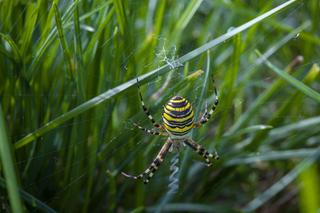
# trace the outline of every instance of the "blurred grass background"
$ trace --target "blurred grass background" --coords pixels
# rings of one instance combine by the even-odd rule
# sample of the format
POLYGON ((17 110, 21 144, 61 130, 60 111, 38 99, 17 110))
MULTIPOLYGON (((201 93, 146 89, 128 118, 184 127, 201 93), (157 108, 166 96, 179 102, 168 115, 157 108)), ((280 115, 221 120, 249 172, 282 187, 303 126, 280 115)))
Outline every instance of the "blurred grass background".
POLYGON ((320 109, 319 56, 320 52, 319 21, 320 4, 318 0, 283 1, 205 0, 177 1, 165 0, 133 1, 107 0, 77 1, 41 0, 35 1, 5 0, 0 2, 0 137, 1 143, 0 212, 144 212, 148 211, 213 212, 299 212, 313 213, 320 211, 319 180, 320 109), (170 160, 175 154, 169 154, 166 160, 148 185, 122 177, 120 171, 138 174, 146 168, 159 150, 165 139, 147 135, 134 127, 131 123, 136 122, 146 127, 152 127, 140 106, 136 82, 138 75, 145 101, 156 119, 161 120, 162 105, 174 94, 183 95, 191 101, 198 115, 214 101, 212 77, 218 90, 220 101, 217 112, 206 126, 193 132, 193 138, 211 151, 217 150, 221 158, 213 167, 207 168, 196 154, 185 148, 179 154, 179 188, 175 194, 169 194, 170 160), (268 17, 252 20, 286 2, 283 8, 271 12, 268 17), (241 29, 236 27, 246 24, 251 25, 241 29))

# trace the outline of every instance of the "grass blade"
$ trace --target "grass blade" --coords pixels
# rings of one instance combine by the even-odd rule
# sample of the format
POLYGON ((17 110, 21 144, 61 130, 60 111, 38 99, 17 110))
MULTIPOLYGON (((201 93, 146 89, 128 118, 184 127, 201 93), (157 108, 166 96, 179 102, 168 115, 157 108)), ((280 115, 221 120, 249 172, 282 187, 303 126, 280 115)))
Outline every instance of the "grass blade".
POLYGON ((270 135, 273 138, 281 137, 285 137, 285 136, 292 131, 300 130, 301 131, 302 129, 311 128, 312 126, 316 126, 320 124, 320 116, 316 116, 318 117, 313 117, 308 119, 302 120, 298 122, 284 126, 271 130, 270 135))
POLYGON ((29 47, 32 40, 32 35, 35 29, 36 22, 38 17, 38 11, 40 2, 36 3, 38 4, 32 3, 31 3, 28 5, 27 12, 26 16, 30 18, 28 22, 26 22, 24 29, 24 33, 22 36, 21 41, 22 39, 21 51, 22 55, 26 55, 27 52, 29 47))
POLYGON ((299 177, 300 189, 300 208, 301 212, 306 213, 313 213, 319 211, 320 207, 320 199, 319 195, 320 193, 320 189, 318 173, 317 165, 314 162, 308 169, 301 173, 299 177))
POLYGON ((4 40, 9 44, 13 51, 13 57, 16 61, 17 63, 21 63, 23 61, 21 55, 20 51, 16 44, 9 35, 6 35, 0 32, 0 37, 4 40))
POLYGON ((3 114, 1 104, 0 107, 0 157, 6 184, 10 202, 12 210, 17 213, 21 213, 23 212, 23 208, 21 200, 19 194, 17 178, 15 171, 14 161, 13 157, 11 153, 10 142, 8 141, 8 137, 6 131, 6 126, 3 114))
POLYGON ((229 160, 225 165, 230 166, 247 164, 251 164, 260 162, 264 161, 281 160, 289 160, 293 158, 305 158, 316 153, 317 151, 316 149, 312 148, 308 149, 289 150, 279 151, 273 151, 262 153, 257 154, 243 157, 239 157, 235 158, 229 160))
POLYGON ((117 19, 118 21, 119 26, 121 35, 124 35, 126 27, 127 27, 127 19, 125 11, 124 2, 119 0, 114 0, 113 2, 117 19))
POLYGON ((73 17, 74 22, 75 36, 74 34, 75 43, 74 41, 75 45, 74 51, 76 56, 76 63, 77 75, 76 73, 77 79, 77 86, 79 93, 83 99, 85 98, 84 85, 85 84, 83 76, 84 75, 83 56, 83 51, 81 39, 80 23, 79 12, 79 7, 78 5, 74 6, 76 7, 74 11, 74 19, 73 17))
POLYGON ((58 33, 60 41, 63 51, 65 57, 67 61, 69 74, 69 77, 73 79, 75 78, 74 74, 75 72, 72 60, 72 57, 69 49, 67 43, 63 29, 62 24, 61 16, 57 6, 56 3, 53 3, 54 13, 55 11, 55 17, 58 33))
MULTIPOLYGON (((239 212, 235 210, 232 210, 231 208, 221 205, 208 205, 193 203, 172 203, 164 205, 162 210, 165 212, 211 212, 209 213, 216 212, 227 212, 232 213, 239 212)), ((153 212, 157 209, 154 207, 150 207, 146 209, 151 212, 153 212)))
POLYGON ((206 69, 204 78, 203 82, 202 87, 198 101, 198 110, 197 110, 195 115, 197 115, 194 117, 199 117, 199 115, 203 102, 205 96, 205 92, 208 84, 207 84, 209 79, 210 71, 210 51, 207 51, 206 69))

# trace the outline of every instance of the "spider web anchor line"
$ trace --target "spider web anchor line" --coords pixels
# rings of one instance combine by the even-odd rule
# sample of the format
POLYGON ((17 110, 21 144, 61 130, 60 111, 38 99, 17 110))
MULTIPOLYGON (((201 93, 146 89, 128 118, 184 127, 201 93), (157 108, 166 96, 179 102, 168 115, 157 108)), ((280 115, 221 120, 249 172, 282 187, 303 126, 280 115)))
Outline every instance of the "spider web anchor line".
POLYGON ((177 153, 171 160, 171 164, 170 168, 171 174, 170 174, 169 178, 170 184, 169 182, 168 187, 169 189, 168 194, 173 194, 177 193, 177 192, 179 188, 179 154, 177 153))

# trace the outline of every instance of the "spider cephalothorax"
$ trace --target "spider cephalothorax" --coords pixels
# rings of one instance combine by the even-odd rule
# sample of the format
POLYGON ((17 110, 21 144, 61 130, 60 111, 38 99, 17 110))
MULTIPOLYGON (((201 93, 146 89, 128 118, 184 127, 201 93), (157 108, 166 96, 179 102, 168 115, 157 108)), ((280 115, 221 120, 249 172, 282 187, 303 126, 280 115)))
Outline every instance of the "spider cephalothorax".
POLYGON ((180 147, 181 144, 189 146, 205 159, 207 166, 211 166, 212 164, 211 159, 219 159, 218 153, 211 154, 200 145, 195 142, 190 138, 189 134, 192 129, 200 127, 207 122, 215 110, 218 103, 218 98, 216 90, 215 91, 216 99, 213 106, 209 112, 207 111, 203 114, 198 122, 194 122, 194 112, 192 106, 189 101, 184 98, 180 96, 176 96, 172 97, 164 107, 164 111, 162 115, 163 124, 156 123, 154 119, 145 105, 139 88, 139 93, 142 107, 144 111, 153 125, 158 130, 150 130, 135 124, 135 126, 144 131, 150 134, 154 135, 158 135, 167 136, 168 138, 158 154, 151 164, 142 174, 135 176, 127 174, 123 172, 122 173, 124 176, 135 179, 143 179, 144 183, 148 183, 150 178, 154 175, 154 173, 159 167, 165 156, 172 147, 180 147))

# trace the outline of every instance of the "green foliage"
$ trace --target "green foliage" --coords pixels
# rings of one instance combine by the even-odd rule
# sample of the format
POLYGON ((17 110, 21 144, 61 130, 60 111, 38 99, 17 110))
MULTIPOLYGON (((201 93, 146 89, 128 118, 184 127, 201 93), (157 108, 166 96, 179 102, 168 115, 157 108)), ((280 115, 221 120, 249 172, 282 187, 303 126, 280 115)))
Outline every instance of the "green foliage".
POLYGON ((32 1, 0 1, 0 160, 0 207, 8 211, 80 212, 127 211, 137 212, 184 211, 197 212, 285 211, 319 212, 319 157, 320 69, 318 65, 320 50, 318 0, 302 1, 297 0, 281 1, 167 1, 128 1, 112 0, 74 1, 44 0, 32 1), (172 95, 181 94, 191 101, 198 117, 214 99, 214 86, 217 87, 220 102, 217 111, 207 125, 193 131, 193 139, 212 152, 217 150, 221 158, 213 167, 205 167, 194 153, 183 147, 179 154, 179 188, 176 194, 168 193, 170 160, 174 154, 169 154, 166 160, 148 185, 121 176, 121 170, 137 175, 146 168, 159 150, 165 139, 147 135, 133 127, 133 121, 151 129, 151 125, 141 109, 137 89, 137 76, 147 106, 157 120, 161 120, 161 108, 172 95))

